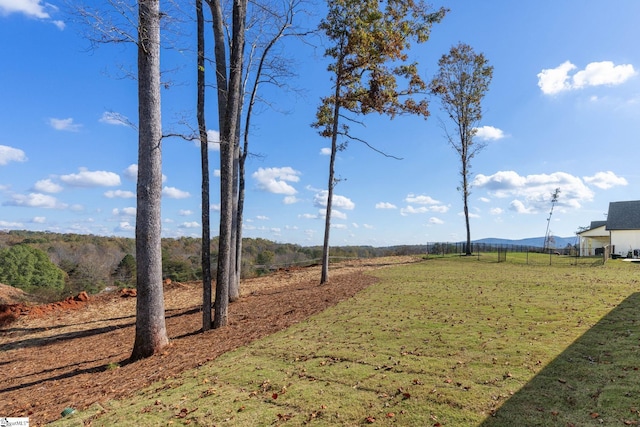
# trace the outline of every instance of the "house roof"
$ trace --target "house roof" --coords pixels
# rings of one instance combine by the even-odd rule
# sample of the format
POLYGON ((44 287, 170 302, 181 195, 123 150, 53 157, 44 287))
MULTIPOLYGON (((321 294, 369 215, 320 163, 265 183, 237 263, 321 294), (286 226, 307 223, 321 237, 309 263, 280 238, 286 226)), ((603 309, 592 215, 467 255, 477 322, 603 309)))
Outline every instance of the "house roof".
POLYGON ((635 201, 611 202, 609 207, 606 224, 606 230, 640 230, 640 200, 635 201))
POLYGON ((607 236, 606 227, 607 221, 592 221, 589 227, 584 229, 576 234, 581 235, 587 237, 592 235, 603 236, 607 236))

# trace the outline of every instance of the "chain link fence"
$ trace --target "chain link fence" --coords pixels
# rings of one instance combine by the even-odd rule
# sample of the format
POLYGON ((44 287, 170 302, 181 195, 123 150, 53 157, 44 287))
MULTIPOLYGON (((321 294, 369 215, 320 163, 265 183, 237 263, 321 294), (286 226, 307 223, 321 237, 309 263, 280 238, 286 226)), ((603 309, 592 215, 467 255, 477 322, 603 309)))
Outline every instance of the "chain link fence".
POLYGON ((468 256, 483 262, 507 262, 534 265, 583 265, 590 266, 602 264, 606 261, 605 254, 594 256, 579 256, 579 249, 574 246, 558 249, 554 248, 550 249, 541 247, 525 245, 511 244, 472 243, 469 251, 465 242, 449 243, 436 242, 427 244, 426 258, 462 256, 468 256))

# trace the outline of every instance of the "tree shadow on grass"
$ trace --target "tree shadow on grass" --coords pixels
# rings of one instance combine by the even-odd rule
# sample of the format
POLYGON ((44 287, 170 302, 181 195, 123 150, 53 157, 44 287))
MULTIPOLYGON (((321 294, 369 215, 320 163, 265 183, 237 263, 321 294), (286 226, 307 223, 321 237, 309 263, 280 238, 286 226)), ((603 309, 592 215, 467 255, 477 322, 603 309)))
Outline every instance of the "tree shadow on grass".
MULTIPOLYGON (((109 323, 105 326, 85 329, 69 332, 64 332, 50 336, 42 337, 25 338, 5 343, 0 345, 0 352, 6 351, 19 348, 40 347, 49 345, 65 341, 93 336, 111 332, 121 329, 135 326, 135 315, 118 317, 85 322, 81 324, 100 323, 109 323), (116 323, 115 320, 124 320, 126 319, 132 319, 132 321, 116 323)), ((166 310, 166 319, 170 319, 175 317, 186 316, 196 313, 201 310, 200 306, 195 308, 166 310)), ((37 333, 48 329, 34 328, 31 333, 37 333)), ((64 325, 64 327, 75 326, 73 325, 64 325)))
POLYGON ((626 299, 568 347, 523 387, 507 400, 479 426, 483 427, 542 426, 640 425, 640 293, 634 293, 626 299))

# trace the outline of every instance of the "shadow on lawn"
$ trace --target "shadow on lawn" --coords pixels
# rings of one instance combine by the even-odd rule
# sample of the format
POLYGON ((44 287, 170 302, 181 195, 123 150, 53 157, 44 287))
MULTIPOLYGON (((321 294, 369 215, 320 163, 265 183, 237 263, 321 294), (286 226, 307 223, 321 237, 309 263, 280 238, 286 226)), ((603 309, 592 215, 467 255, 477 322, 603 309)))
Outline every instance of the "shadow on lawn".
POLYGON ((574 426, 597 425, 640 425, 640 304, 640 293, 634 293, 607 314, 597 323, 568 347, 523 387, 501 405, 494 414, 481 423, 480 427, 513 426, 574 426))
MULTIPOLYGON (((84 329, 78 331, 66 332, 44 337, 26 338, 9 342, 4 344, 0 344, 0 352, 6 351, 18 348, 41 347, 65 341, 93 336, 111 332, 121 329, 135 326, 135 315, 129 315, 131 316, 117 317, 86 322, 81 324, 100 323, 109 323, 107 326, 84 329), (115 320, 124 320, 127 319, 132 319, 132 321, 119 323, 114 323, 115 320)), ((187 316, 196 313, 202 309, 199 307, 187 309, 178 309, 166 310, 166 314, 165 318, 169 319, 182 316, 187 316)), ((31 330, 34 333, 42 332, 43 328, 35 328, 31 330)), ((62 325, 65 327, 72 325, 62 325)))

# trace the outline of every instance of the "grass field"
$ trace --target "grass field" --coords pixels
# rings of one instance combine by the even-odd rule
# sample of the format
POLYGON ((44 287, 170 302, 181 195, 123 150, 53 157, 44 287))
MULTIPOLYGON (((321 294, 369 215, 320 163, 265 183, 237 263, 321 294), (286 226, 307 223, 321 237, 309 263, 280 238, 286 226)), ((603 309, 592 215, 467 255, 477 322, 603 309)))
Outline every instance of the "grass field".
POLYGON ((620 261, 580 264, 528 265, 514 260, 501 263, 478 262, 474 257, 433 258, 421 263, 374 271, 381 281, 353 298, 291 328, 216 359, 176 379, 156 384, 126 400, 110 402, 66 418, 54 425, 154 425, 249 426, 294 425, 501 426, 619 426, 640 424, 640 293, 640 265, 620 261))

